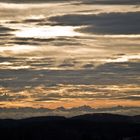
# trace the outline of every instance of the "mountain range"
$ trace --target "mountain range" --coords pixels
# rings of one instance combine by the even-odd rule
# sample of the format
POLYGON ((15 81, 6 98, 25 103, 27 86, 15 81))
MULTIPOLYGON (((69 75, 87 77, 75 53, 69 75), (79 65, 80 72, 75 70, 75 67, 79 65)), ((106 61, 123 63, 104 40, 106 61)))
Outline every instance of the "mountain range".
POLYGON ((87 114, 68 118, 61 116, 51 116, 45 117, 47 116, 29 118, 16 120, 10 119, 0 119, 0 138, 3 140, 35 140, 67 140, 139 140, 140 138, 140 116, 131 116, 119 115, 103 113, 97 113, 95 114, 87 114))
POLYGON ((61 107, 59 107, 54 109, 44 108, 34 108, 30 107, 16 108, 0 108, 0 118, 6 119, 4 118, 15 119, 19 119, 32 117, 43 116, 60 116, 71 117, 85 114, 100 113, 108 113, 124 115, 128 115, 132 116, 136 115, 140 115, 140 107, 130 107, 118 106, 106 108, 93 108, 89 106, 85 105, 82 106, 69 108, 61 107))

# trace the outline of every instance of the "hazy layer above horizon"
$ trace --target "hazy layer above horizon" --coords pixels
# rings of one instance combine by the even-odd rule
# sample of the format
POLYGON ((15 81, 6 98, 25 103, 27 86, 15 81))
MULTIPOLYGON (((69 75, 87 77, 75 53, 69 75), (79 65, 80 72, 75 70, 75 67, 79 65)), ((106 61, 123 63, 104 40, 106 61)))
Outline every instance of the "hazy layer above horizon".
POLYGON ((64 0, 56 0, 52 2, 49 0, 40 1, 39 4, 37 0, 27 1, 31 3, 29 4, 26 0, 20 1, 13 0, 0 1, 0 107, 32 107, 38 108, 42 107, 51 108, 55 108, 61 106, 68 107, 72 107, 84 105, 89 105, 93 107, 110 107, 119 105, 140 107, 140 6, 138 1, 134 1, 126 0, 115 2, 115 0, 96 1, 80 0, 77 1, 73 0, 68 1, 64 0))

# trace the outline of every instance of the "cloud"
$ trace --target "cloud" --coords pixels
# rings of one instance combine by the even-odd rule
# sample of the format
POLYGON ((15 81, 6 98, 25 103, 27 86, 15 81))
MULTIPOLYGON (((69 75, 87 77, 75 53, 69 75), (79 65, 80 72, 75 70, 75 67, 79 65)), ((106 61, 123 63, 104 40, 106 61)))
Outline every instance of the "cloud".
MULTIPOLYGON (((2 87, 9 87, 10 89, 17 90, 22 90, 27 86, 36 87, 40 85, 43 85, 47 87, 52 85, 65 84, 79 85, 83 84, 88 85, 105 85, 126 84, 133 84, 131 83, 139 84, 139 78, 138 80, 140 66, 138 62, 125 62, 121 63, 109 63, 102 65, 99 66, 94 69, 90 69, 72 70, 57 70, 37 69, 16 69, 18 70, 2 69, 0 71, 0 79, 6 79, 16 77, 16 78, 12 80, 12 82, 8 80, 4 80, 1 84, 2 87)), ((50 64, 54 62, 49 62, 49 59, 47 61, 47 59, 41 64, 39 62, 39 65, 42 65, 44 68, 44 65, 52 65, 50 64)), ((38 62, 30 62, 31 64, 29 65, 34 65, 38 67, 38 66, 38 62)), ((23 60, 22 64, 25 61, 23 60)))
POLYGON ((94 68, 94 65, 92 64, 85 64, 83 67, 83 68, 92 69, 94 68))
MULTIPOLYGON (((12 101, 25 99, 27 97, 23 95, 17 95, 11 94, 13 95, 9 94, 4 93, 6 94, 0 93, 0 101, 3 102, 7 102, 12 101)), ((1 91, 0 90, 0 92, 1 92, 1 91)))
POLYGON ((26 45, 38 45, 36 46, 45 45, 49 45, 47 44, 52 45, 58 46, 73 45, 82 45, 82 43, 78 42, 78 40, 76 38, 72 37, 54 37, 46 39, 40 38, 26 38, 18 37, 14 37, 10 39, 9 42, 9 43, 13 44, 26 45))
MULTIPOLYGON (((39 3, 52 2, 52 0, 0 0, 0 2, 4 2, 13 3, 39 3)), ((53 2, 65 2, 65 0, 53 0, 53 2)), ((68 0, 71 1, 75 1, 73 0, 68 0)))
MULTIPOLYGON (((137 54, 139 49, 139 38, 131 38, 130 34, 140 34, 140 17, 139 19, 140 12, 127 12, 130 11, 135 11, 134 7, 121 6, 115 7, 109 6, 110 10, 106 10, 108 7, 94 5, 97 9, 90 6, 89 12, 87 7, 82 8, 78 8, 73 9, 73 5, 66 3, 68 4, 63 4, 61 8, 57 5, 47 8, 43 3, 42 7, 38 4, 34 7, 19 5, 23 8, 17 10, 19 4, 11 5, 8 8, 8 3, 1 11, 3 15, 1 18, 5 20, 0 27, 1 50, 5 50, 0 54, 0 86, 6 89, 9 89, 11 94, 2 94, 0 97, 0 101, 16 101, 24 99, 25 102, 31 98, 30 105, 34 102, 39 104, 39 102, 58 102, 62 100, 66 101, 71 100, 82 99, 85 101, 90 100, 92 101, 97 99, 102 100, 123 100, 138 101, 139 97, 138 96, 137 87, 130 87, 127 85, 139 84, 139 70, 140 72, 139 60, 131 60, 129 59, 124 62, 125 55, 130 53, 137 54), (102 34, 103 36, 95 35, 93 38, 91 35, 87 36, 69 37, 58 37, 46 39, 38 37, 19 37, 9 34, 14 31, 11 27, 19 28, 21 23, 29 27, 28 29, 33 26, 37 27, 58 25, 76 26, 81 28, 75 30, 78 32, 94 34, 102 34), (120 49, 124 57, 117 56, 113 54, 120 53, 120 49), (127 37, 118 37, 117 34, 125 34, 127 37), (54 8, 57 8, 58 13, 53 14, 54 8), (111 34, 105 38, 104 34, 111 34), (3 56, 14 56, 12 57, 1 57, 3 56), (24 49, 25 49, 28 54, 25 54, 24 49), (7 23, 6 19, 11 20, 7 23), (61 10, 63 6, 65 11, 61 10), (119 85, 127 86, 125 88, 119 85), (132 89, 132 90, 126 88, 128 87, 132 89), (14 47, 15 43, 17 47, 14 47), (26 8, 28 9, 21 9, 26 8), (101 61, 103 62, 96 62, 101 61)), ((107 2, 100 1, 100 4, 119 3, 118 1, 112 0, 107 2)), ((128 5, 133 1, 129 1, 128 5)), ((93 2, 97 4, 99 2, 93 2)))
MULTIPOLYGON (((116 0, 118 1, 114 0, 68 0, 69 2, 73 1, 78 3, 81 2, 79 3, 90 4, 139 4, 139 0, 116 0)), ((17 3, 43 3, 52 2, 52 0, 0 0, 0 2, 4 2, 17 3)), ((53 0, 53 2, 65 2, 65 0, 53 0)))
POLYGON ((139 19, 140 12, 129 12, 125 13, 103 13, 95 15, 91 14, 87 15, 81 15, 75 14, 71 15, 67 15, 52 17, 50 17, 50 21, 54 22, 61 25, 80 26, 84 26, 80 29, 77 29, 78 31, 83 32, 97 34, 140 34, 140 25, 139 27, 140 21, 140 17, 139 19))
POLYGON ((15 29, 10 29, 12 28, 5 27, 1 25, 0 26, 0 34, 4 34, 12 31, 15 31, 15 29))
POLYGON ((13 36, 12 32, 17 30, 15 29, 11 29, 13 28, 6 27, 2 25, 0 25, 0 46, 4 46, 8 41, 12 36, 13 38, 13 36))
POLYGON ((42 97, 42 99, 40 96, 39 98, 34 100, 34 101, 39 102, 47 102, 48 100, 48 102, 52 101, 55 102, 59 101, 59 98, 55 98, 49 97, 51 98, 46 97, 42 97))
POLYGON ((32 23, 40 23, 46 21, 46 19, 45 18, 37 19, 27 18, 29 19, 26 19, 20 22, 27 24, 32 23))
POLYGON ((119 5, 127 4, 125 5, 132 4, 140 4, 139 0, 81 0, 81 3, 88 4, 104 4, 102 5, 109 4, 121 4, 119 5))
POLYGON ((117 99, 129 100, 136 101, 140 101, 140 98, 139 93, 138 95, 134 95, 136 96, 132 95, 128 96, 119 98, 117 99))
POLYGON ((7 94, 2 95, 4 94, 0 95, 0 101, 11 101, 12 99, 12 97, 7 95, 7 94))
POLYGON ((17 60, 18 59, 20 58, 8 57, 4 57, 0 56, 0 62, 12 62, 17 60))

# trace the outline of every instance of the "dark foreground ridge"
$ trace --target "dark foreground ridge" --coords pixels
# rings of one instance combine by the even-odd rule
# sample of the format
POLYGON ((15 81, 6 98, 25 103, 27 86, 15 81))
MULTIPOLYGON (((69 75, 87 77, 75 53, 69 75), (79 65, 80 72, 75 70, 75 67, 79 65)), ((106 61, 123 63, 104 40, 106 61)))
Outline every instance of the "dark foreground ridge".
POLYGON ((103 114, 89 114, 68 118, 56 116, 48 117, 40 117, 30 118, 18 120, 6 119, 0 120, 0 139, 3 140, 140 140, 140 116, 126 116, 109 114, 105 114, 101 113, 103 114))

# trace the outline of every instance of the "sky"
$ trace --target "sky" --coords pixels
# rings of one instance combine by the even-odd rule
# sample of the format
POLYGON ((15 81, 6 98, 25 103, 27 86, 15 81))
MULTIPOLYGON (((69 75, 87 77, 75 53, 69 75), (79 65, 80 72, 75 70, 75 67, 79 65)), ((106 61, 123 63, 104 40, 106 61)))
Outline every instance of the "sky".
POLYGON ((140 5, 139 0, 124 0, 120 1, 110 0, 56 0, 53 1, 49 0, 27 0, 0 0, 0 108, 21 108, 25 107, 38 108, 42 107, 47 108, 56 108, 62 106, 67 108, 88 105, 95 108, 101 108, 118 106, 119 105, 129 107, 140 107, 140 25, 140 5))

